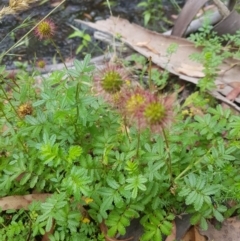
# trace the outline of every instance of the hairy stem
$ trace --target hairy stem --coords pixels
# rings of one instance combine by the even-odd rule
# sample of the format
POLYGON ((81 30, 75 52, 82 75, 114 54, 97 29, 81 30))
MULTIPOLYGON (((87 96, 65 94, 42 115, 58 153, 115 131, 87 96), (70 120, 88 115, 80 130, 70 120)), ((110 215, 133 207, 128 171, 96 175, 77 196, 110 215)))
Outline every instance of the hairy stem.
MULTIPOLYGON (((65 69, 68 70, 68 68, 67 67, 64 59, 59 48, 56 44, 53 39, 50 39, 51 42, 55 48, 61 60, 64 65, 65 69)), ((72 78, 72 77, 70 74, 69 76, 72 78)))
POLYGON ((59 7, 61 6, 59 5, 61 5, 67 0, 64 0, 62 1, 51 11, 40 21, 32 28, 22 37, 11 47, 5 52, 4 53, 0 55, 0 59, 1 59, 6 55, 13 49, 18 46, 19 43, 27 36, 42 22, 47 18, 59 7))
MULTIPOLYGON (((174 180, 175 184, 177 180, 181 178, 184 174, 193 168, 193 167, 201 162, 203 157, 201 157, 195 162, 190 164, 177 176, 174 180)), ((205 154, 206 156, 209 152, 209 151, 205 154)))
POLYGON ((171 158, 169 145, 168 140, 166 133, 164 129, 162 129, 163 135, 165 140, 167 153, 168 155, 167 165, 170 178, 170 182, 173 184, 172 169, 172 162, 171 158))
POLYGON ((19 114, 15 107, 13 105, 4 88, 0 83, 0 87, 3 93, 5 98, 9 103, 12 108, 12 109, 16 114, 19 118, 20 119, 22 119, 19 114))

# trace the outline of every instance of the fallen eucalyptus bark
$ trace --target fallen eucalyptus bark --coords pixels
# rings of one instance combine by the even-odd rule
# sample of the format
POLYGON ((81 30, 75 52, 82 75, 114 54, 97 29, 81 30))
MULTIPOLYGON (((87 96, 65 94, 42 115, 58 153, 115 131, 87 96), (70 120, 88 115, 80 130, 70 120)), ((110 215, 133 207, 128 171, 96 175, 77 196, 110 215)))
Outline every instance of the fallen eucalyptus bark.
MULTIPOLYGON (((187 28, 187 31, 186 29, 184 34, 186 35, 186 36, 192 33, 197 31, 200 27, 202 27, 205 20, 206 20, 206 16, 204 15, 199 18, 192 21, 187 28)), ((220 15, 219 11, 215 11, 210 15, 208 16, 209 20, 209 23, 212 25, 214 25, 219 22, 222 18, 221 13, 220 15)), ((171 35, 173 30, 172 29, 163 33, 165 35, 171 35)))
POLYGON ((28 206, 34 201, 39 201, 44 202, 47 198, 51 196, 53 194, 43 193, 41 194, 35 194, 21 195, 23 196, 17 195, 4 197, 0 198, 0 207, 2 211, 8 210, 11 209, 17 210, 20 209, 28 209, 28 206))
MULTIPOLYGON (((147 58, 151 57, 152 62, 164 69, 184 80, 197 84, 200 79, 204 76, 204 68, 202 64, 194 61, 189 58, 190 54, 201 53, 202 49, 195 47, 194 43, 185 39, 173 36, 168 36, 148 30, 138 25, 129 23, 127 20, 113 17, 106 20, 101 20, 94 23, 87 22, 80 20, 76 20, 76 21, 95 29, 106 33, 112 36, 121 36, 121 41, 147 58), (178 45, 177 51, 170 55, 169 55, 167 51, 171 45, 178 45)), ((240 104, 240 98, 236 95, 234 98, 234 102, 225 97, 227 97, 233 92, 237 85, 240 85, 240 80, 238 80, 236 76, 240 76, 240 60, 228 59, 219 65, 219 71, 215 81, 216 89, 210 92, 211 95, 233 107, 240 112, 240 107, 236 103, 240 104)))

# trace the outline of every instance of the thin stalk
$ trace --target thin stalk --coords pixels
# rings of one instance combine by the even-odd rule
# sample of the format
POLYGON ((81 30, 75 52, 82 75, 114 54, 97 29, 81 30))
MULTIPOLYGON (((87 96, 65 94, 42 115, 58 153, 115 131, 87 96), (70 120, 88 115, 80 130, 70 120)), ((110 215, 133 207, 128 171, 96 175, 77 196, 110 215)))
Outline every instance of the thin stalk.
POLYGON ((51 11, 40 21, 32 28, 22 37, 11 47, 5 52, 0 56, 0 60, 1 59, 6 55, 13 49, 28 35, 42 22, 47 18, 59 7, 67 0, 64 0, 61 2, 51 11))
POLYGON ((175 0, 170 0, 171 4, 175 7, 178 12, 182 11, 181 10, 181 9, 178 4, 175 0))
MULTIPOLYGON (((55 48, 61 60, 64 65, 66 70, 68 70, 68 68, 67 67, 64 59, 59 48, 56 44, 53 39, 50 39, 51 42, 55 48)), ((69 75, 71 79, 73 79, 71 75, 69 75)))
MULTIPOLYGON (((15 80, 15 74, 17 73, 14 73, 14 70, 11 74, 10 72, 10 76, 12 73, 13 77, 9 79, 15 84, 13 85, 16 85, 20 91, 20 87, 15 80)), ((14 90, 17 92, 15 89, 14 90)))
MULTIPOLYGON (((11 122, 7 116, 3 109, 1 110, 2 112, 4 117, 11 126, 13 126, 11 122)), ((21 140, 19 140, 19 142, 23 148, 23 150, 27 153, 28 152, 26 148, 21 140)), ((16 134, 16 131, 13 127, 12 129, 15 134, 16 134)))
POLYGON ((79 109, 78 105, 79 99, 80 83, 78 81, 76 92, 75 99, 77 107, 77 120, 79 116, 79 109))
POLYGON ((19 114, 15 107, 13 105, 6 92, 2 85, 0 83, 0 87, 6 99, 9 103, 11 106, 13 110, 19 118, 20 119, 22 119, 19 114))
POLYGON ((203 157, 201 157, 194 163, 192 163, 187 166, 174 180, 174 182, 175 182, 182 177, 185 173, 193 168, 193 167, 201 162, 203 157))
POLYGON ((130 138, 127 128, 126 119, 126 117, 124 116, 123 120, 124 124, 123 122, 124 126, 124 129, 126 134, 129 141, 131 141, 130 138))
POLYGON ((190 165, 186 167, 188 168, 186 168, 175 178, 174 182, 175 182, 179 179, 189 170, 195 165, 193 164, 190 165))
POLYGON ((79 113, 80 113, 78 104, 79 102, 79 96, 80 88, 80 84, 78 81, 77 86, 76 93, 75 95, 76 109, 77 110, 76 119, 74 126, 75 130, 75 133, 78 138, 80 138, 79 135, 79 131, 77 125, 79 117, 79 113))
POLYGON ((109 10, 111 16, 113 16, 110 4, 109 0, 106 0, 109 10))
MULTIPOLYGON (((4 117, 10 125, 12 125, 9 119, 3 109, 1 109, 1 113, 2 112, 4 117)), ((14 133, 15 133, 14 127, 13 129, 14 133)))
POLYGON ((149 60, 149 68, 148 66, 149 69, 148 70, 149 84, 150 91, 153 91, 152 74, 152 59, 150 56, 148 60, 149 60))
MULTIPOLYGON (((113 47, 114 57, 117 57, 116 50, 116 39, 114 35, 113 36, 113 47)), ((106 0, 109 10, 111 16, 113 16, 113 15, 110 4, 109 0, 106 0)))
POLYGON ((172 162, 171 158, 169 145, 168 140, 166 133, 164 129, 162 129, 162 131, 165 141, 167 149, 168 159, 167 164, 168 170, 170 177, 170 181, 173 185, 173 181, 172 168, 172 162))
POLYGON ((138 130, 137 143, 136 153, 136 157, 140 156, 139 155, 140 143, 140 130, 138 130))

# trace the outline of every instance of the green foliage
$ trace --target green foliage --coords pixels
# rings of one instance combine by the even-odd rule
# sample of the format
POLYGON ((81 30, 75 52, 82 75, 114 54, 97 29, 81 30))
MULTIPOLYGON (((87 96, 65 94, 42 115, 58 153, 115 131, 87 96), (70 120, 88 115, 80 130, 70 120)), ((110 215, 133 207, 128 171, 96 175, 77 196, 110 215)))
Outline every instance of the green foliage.
POLYGON ((144 216, 141 220, 141 222, 145 230, 145 234, 141 237, 141 241, 147 241, 151 240, 156 241, 162 241, 163 239, 163 235, 167 236, 171 234, 172 227, 172 223, 171 221, 176 217, 172 213, 168 213, 168 215, 165 211, 161 210, 156 210, 154 213, 148 214, 144 216))
POLYGON ((76 54, 80 53, 84 48, 88 48, 89 44, 90 42, 91 44, 91 36, 83 31, 82 31, 75 27, 71 25, 70 25, 74 30, 74 32, 67 37, 70 38, 80 38, 82 42, 81 43, 76 50, 76 54))
MULTIPOLYGON (((159 31, 166 30, 166 24, 171 25, 172 25, 172 23, 166 16, 164 6, 164 1, 160 0, 142 0, 137 6, 143 9, 143 17, 144 15, 143 21, 144 25, 159 32, 159 31)), ((177 11, 181 10, 176 0, 170 0, 168 4, 171 4, 174 10, 177 11)))
MULTIPOLYGON (((170 76, 168 71, 166 70, 159 70, 159 68, 152 67, 152 62, 151 58, 148 59, 138 54, 133 54, 132 53, 130 62, 135 62, 133 63, 140 67, 140 70, 133 70, 136 71, 139 77, 139 82, 143 85, 147 84, 147 86, 151 86, 151 82, 160 90, 164 89, 168 83, 169 77, 170 76), (144 75, 148 75, 147 81, 145 80, 146 76, 144 75)), ((167 50, 167 54, 168 60, 166 64, 166 68, 167 67, 171 58, 172 54, 176 52, 178 48, 178 45, 173 43, 174 44, 170 44, 167 50)), ((125 62, 126 64, 131 66, 131 63, 127 62, 125 62)))
MULTIPOLYGON (((92 91, 95 83, 91 80, 95 70, 90 61, 92 57, 88 55, 81 61, 75 60, 73 69, 56 71, 43 79, 41 84, 35 87, 34 76, 22 70, 16 77, 16 83, 11 83, 11 92, 7 91, 9 87, 9 81, 3 67, 0 68, 0 78, 3 83, 0 88, 0 151, 0 197, 38 193, 48 193, 49 197, 44 201, 34 202, 25 210, 2 211, 0 221, 0 235, 6 240, 34 240, 50 231, 49 237, 51 241, 67 241, 84 240, 103 241, 106 235, 114 237, 118 234, 124 235, 133 218, 139 218, 144 229, 141 241, 163 240, 163 236, 170 235, 172 228, 172 222, 177 215, 189 212, 193 224, 199 223, 206 230, 208 219, 214 218, 220 222, 226 217, 239 210, 239 205, 227 211, 227 200, 240 201, 239 189, 240 185, 239 164, 240 144, 239 146, 240 118, 228 110, 224 110, 220 105, 211 107, 206 95, 196 92, 189 97, 183 105, 201 108, 201 112, 187 117, 180 112, 176 112, 172 126, 161 133, 154 134, 148 129, 139 132, 137 128, 128 126, 121 114, 92 91), (106 233, 102 233, 100 225, 106 225, 106 233)), ((211 54, 213 47, 207 46, 201 60, 206 66, 206 76, 213 79, 215 74, 210 72, 210 67, 215 71, 218 67, 213 64, 215 60, 218 64, 224 59, 222 54, 218 60, 218 46, 214 46, 216 54, 211 54)), ((160 89, 165 83, 158 83, 152 71, 152 80, 160 89)), ((176 46, 172 46, 168 49, 169 59, 176 50, 176 46)), ((135 61, 139 61, 146 67, 146 59, 135 57, 135 61)), ((211 82, 202 85, 201 90, 210 89, 211 82)), ((206 38, 208 31, 204 30, 198 38, 206 38)), ((143 76, 148 69, 144 68, 140 74, 143 76)), ((218 37, 212 43, 217 43, 218 37)))
MULTIPOLYGON (((216 77, 220 70, 219 70, 218 66, 222 63, 228 58, 232 57, 233 58, 239 58, 239 51, 240 43, 239 39, 240 31, 239 31, 234 35, 226 34, 222 36, 218 36, 212 29, 214 28, 210 25, 208 17, 206 18, 202 26, 197 33, 191 34, 189 38, 190 40, 194 41, 197 47, 201 46, 202 49, 201 53, 194 53, 189 57, 193 60, 202 63, 204 68, 203 70, 204 76, 198 83, 200 90, 204 92, 206 91, 213 90, 215 86, 214 82, 216 77)), ((224 73, 221 74, 224 75, 224 73)))
POLYGON ((138 6, 144 9, 143 13, 144 19, 144 25, 150 27, 148 26, 152 26, 153 29, 163 30, 165 29, 164 24, 165 23, 170 23, 170 22, 165 16, 164 11, 163 4, 162 0, 146 0, 139 3, 138 6), (159 25, 160 23, 160 27, 159 25))

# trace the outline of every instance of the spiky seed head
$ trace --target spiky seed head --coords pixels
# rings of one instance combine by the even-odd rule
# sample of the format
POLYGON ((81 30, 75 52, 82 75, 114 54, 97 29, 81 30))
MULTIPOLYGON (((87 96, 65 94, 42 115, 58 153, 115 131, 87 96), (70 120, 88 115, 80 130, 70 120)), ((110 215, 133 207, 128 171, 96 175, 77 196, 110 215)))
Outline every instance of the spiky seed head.
POLYGON ((137 88, 132 90, 126 90, 122 95, 121 104, 119 109, 120 109, 128 123, 128 124, 132 125, 132 124, 136 125, 139 130, 143 130, 149 128, 152 132, 157 133, 161 133, 163 129, 167 128, 173 120, 173 105, 175 97, 171 95, 167 96, 161 96, 151 92, 150 90, 145 90, 141 88, 137 88))
POLYGON ((149 123, 151 125, 153 125, 160 124, 165 116, 166 112, 166 110, 164 106, 160 103, 156 102, 155 103, 153 102, 146 106, 145 107, 144 111, 144 115, 146 119, 149 123))
POLYGON ((118 71, 114 70, 110 70, 110 71, 105 72, 101 80, 101 84, 103 89, 108 93, 113 94, 119 91, 123 85, 124 81, 121 75, 118 71))
POLYGON ((105 67, 97 72, 94 77, 94 88, 98 95, 102 96, 106 101, 115 104, 117 103, 119 98, 119 94, 123 88, 127 85, 128 81, 128 74, 126 70, 121 66, 113 64, 107 64, 105 67))
POLYGON ((43 21, 39 24, 37 26, 35 29, 35 35, 41 40, 47 39, 51 39, 54 35, 56 30, 56 26, 55 25, 51 20, 47 19, 43 21))
POLYGON ((36 61, 38 62, 36 63, 38 68, 42 68, 41 69, 45 68, 46 64, 47 63, 43 60, 38 60, 40 61, 36 61))
POLYGON ((18 112, 19 116, 23 118, 24 117, 27 115, 31 115, 33 112, 33 108, 31 104, 30 103, 26 103, 21 105, 18 107, 18 112))

